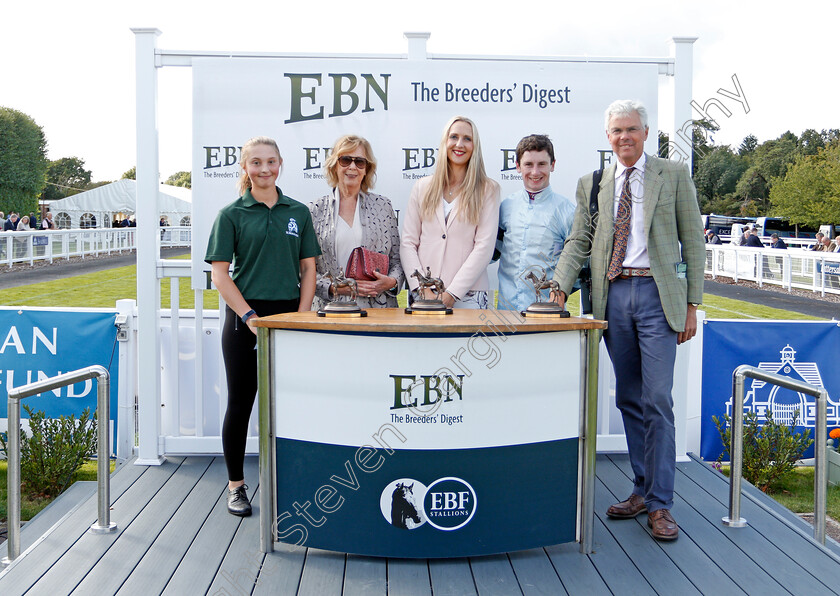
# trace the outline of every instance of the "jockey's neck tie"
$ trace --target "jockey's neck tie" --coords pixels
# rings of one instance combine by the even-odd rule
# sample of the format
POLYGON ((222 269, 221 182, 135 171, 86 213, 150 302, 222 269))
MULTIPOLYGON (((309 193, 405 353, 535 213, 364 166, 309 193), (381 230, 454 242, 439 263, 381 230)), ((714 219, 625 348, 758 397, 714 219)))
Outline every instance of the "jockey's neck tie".
POLYGON ((630 185, 630 177, 635 168, 631 167, 626 169, 624 182, 620 196, 619 203, 614 224, 614 239, 612 256, 608 272, 608 279, 611 281, 617 278, 621 273, 623 263, 626 253, 627 245, 630 232, 631 224, 632 195, 630 185))
POLYGON ((529 201, 532 202, 534 201, 536 196, 538 195, 540 191, 535 192, 531 192, 526 190, 526 192, 529 196, 529 201))

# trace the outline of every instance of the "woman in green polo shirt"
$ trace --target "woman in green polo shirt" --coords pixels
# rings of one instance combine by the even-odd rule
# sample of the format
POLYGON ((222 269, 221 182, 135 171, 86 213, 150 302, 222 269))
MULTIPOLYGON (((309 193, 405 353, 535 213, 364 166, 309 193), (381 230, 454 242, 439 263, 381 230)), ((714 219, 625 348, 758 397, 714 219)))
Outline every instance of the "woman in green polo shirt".
POLYGON ((242 171, 239 181, 240 198, 220 210, 211 232, 205 259, 211 265, 213 282, 226 303, 222 347, 228 390, 228 402, 222 430, 223 447, 229 478, 227 503, 229 512, 239 516, 251 516, 251 507, 247 497, 243 467, 248 426, 257 388, 256 330, 247 322, 253 318, 285 312, 310 311, 315 291, 315 257, 321 254, 308 207, 284 195, 275 184, 282 162, 276 142, 268 137, 256 137, 243 144, 240 162, 242 171))

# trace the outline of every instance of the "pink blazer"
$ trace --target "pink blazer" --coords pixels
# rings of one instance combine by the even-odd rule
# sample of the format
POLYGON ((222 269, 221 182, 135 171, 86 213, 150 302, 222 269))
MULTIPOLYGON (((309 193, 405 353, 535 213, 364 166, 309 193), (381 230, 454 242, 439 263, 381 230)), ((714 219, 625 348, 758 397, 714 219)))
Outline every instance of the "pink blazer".
POLYGON ((443 205, 439 204, 433 219, 422 221, 420 215, 420 202, 431 181, 430 176, 417 181, 412 190, 403 226, 400 255, 409 288, 416 289, 418 285, 417 279, 409 276, 417 269, 425 274, 426 266, 430 268, 433 276, 441 278, 447 290, 459 298, 465 296, 469 290, 489 290, 489 280, 486 270, 493 254, 498 228, 500 188, 494 181, 488 184, 484 197, 478 226, 460 219, 457 208, 450 213, 449 222, 445 223, 443 205))

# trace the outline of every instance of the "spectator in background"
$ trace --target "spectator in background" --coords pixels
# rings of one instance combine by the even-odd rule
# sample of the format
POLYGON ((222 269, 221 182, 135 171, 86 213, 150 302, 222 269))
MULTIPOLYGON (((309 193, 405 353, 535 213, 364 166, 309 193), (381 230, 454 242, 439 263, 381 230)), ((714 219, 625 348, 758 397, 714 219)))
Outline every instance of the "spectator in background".
POLYGON ((0 231, 2 231, 5 225, 6 220, 5 213, 1 211, 0 212, 0 231))
POLYGON ((715 234, 713 230, 708 230, 706 237, 706 242, 709 244, 718 244, 718 245, 722 244, 721 240, 717 234, 715 234))
POLYGON ((771 243, 770 247, 777 249, 786 249, 788 248, 785 242, 774 232, 771 236, 771 243))
POLYGON ((46 230, 47 229, 54 229, 54 225, 51 212, 47 212, 44 217, 41 223, 41 228, 46 230))
POLYGON ((757 230, 753 227, 746 236, 745 246, 750 247, 756 247, 763 248, 764 246, 758 236, 757 230))
POLYGON ((840 253, 840 235, 837 235, 834 242, 835 246, 835 250, 834 252, 840 253))
POLYGON ((18 220, 16 228, 17 231, 26 231, 30 230, 29 223, 29 216, 24 216, 18 220))
POLYGON ((834 242, 830 240, 827 236, 823 236, 822 241, 822 249, 818 248, 817 250, 821 250, 823 252, 835 252, 836 246, 834 242))
POLYGON ((13 212, 9 214, 9 218, 5 221, 3 229, 5 231, 14 231, 17 229, 18 219, 18 215, 13 212))
POLYGON ((38 221, 37 216, 33 213, 35 212, 30 212, 29 217, 29 225, 30 229, 38 229, 38 221))
POLYGON ((817 232, 816 237, 816 242, 809 249, 809 250, 818 251, 822 249, 822 239, 824 238, 824 234, 821 232, 817 232))

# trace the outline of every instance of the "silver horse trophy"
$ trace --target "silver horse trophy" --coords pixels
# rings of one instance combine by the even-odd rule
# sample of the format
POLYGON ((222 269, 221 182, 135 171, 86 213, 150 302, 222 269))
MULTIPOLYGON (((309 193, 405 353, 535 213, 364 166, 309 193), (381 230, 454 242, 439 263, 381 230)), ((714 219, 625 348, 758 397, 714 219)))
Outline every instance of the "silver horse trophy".
POLYGON ((555 281, 546 279, 546 273, 545 269, 539 267, 535 267, 524 276, 524 279, 532 284, 535 294, 535 301, 523 311, 520 313, 524 316, 548 316, 565 318, 570 316, 569 312, 560 307, 558 303, 553 300, 560 294, 559 284, 555 281), (542 289, 549 289, 549 302, 543 301, 542 289), (533 269, 539 270, 541 274, 538 278, 533 269))
POLYGON ((333 296, 333 300, 324 306, 322 310, 318 311, 318 316, 366 316, 367 312, 360 308, 356 301, 357 295, 357 287, 355 279, 345 277, 343 269, 340 269, 338 275, 328 271, 325 276, 330 282, 329 294, 333 296), (342 288, 349 288, 349 298, 344 298, 338 291, 342 288))
POLYGON ((452 309, 445 306, 441 299, 442 294, 446 291, 442 279, 432 277, 431 272, 429 267, 427 267, 425 276, 417 269, 410 275, 418 280, 418 294, 421 298, 416 300, 408 307, 404 310, 408 314, 452 314, 452 309), (427 289, 432 295, 432 299, 425 298, 427 289))

